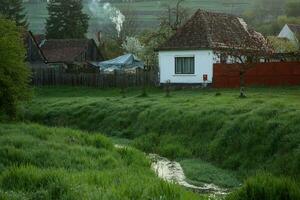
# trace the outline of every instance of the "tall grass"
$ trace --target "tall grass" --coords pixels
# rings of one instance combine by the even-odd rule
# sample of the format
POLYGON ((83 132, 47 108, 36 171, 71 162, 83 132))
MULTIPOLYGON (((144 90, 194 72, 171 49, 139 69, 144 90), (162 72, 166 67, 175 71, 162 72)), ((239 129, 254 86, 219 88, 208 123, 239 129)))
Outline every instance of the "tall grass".
POLYGON ((247 180, 245 184, 242 188, 235 192, 234 192, 227 197, 226 200, 296 200, 300 199, 300 187, 292 180, 285 178, 280 178, 267 174, 261 174, 247 180))
POLYGON ((27 124, 0 124, 0 200, 25 199, 45 199, 66 200, 97 199, 101 200, 160 199, 170 200, 177 199, 183 200, 196 199, 204 199, 206 198, 186 191, 182 188, 178 186, 164 182, 156 177, 150 168, 150 163, 144 154, 132 148, 128 149, 116 149, 111 142, 105 137, 101 135, 61 128, 47 128, 39 125, 27 124))
POLYGON ((272 172, 298 178, 300 177, 300 152, 299 148, 300 138, 300 88, 282 88, 270 89, 266 88, 250 89, 246 100, 237 98, 237 91, 231 90, 216 91, 223 94, 215 97, 216 90, 201 91, 197 90, 185 91, 174 91, 171 98, 165 98, 163 91, 151 90, 148 98, 137 98, 138 92, 134 90, 128 92, 127 98, 123 98, 116 90, 103 90, 79 88, 51 88, 39 88, 36 97, 32 103, 25 107, 23 114, 24 119, 49 125, 66 126, 91 131, 100 131, 110 136, 121 137, 135 140, 134 145, 145 152, 155 152, 173 159, 192 158, 200 158, 205 161, 209 161, 223 168, 238 171, 241 176, 254 174, 256 170, 264 169, 272 172))

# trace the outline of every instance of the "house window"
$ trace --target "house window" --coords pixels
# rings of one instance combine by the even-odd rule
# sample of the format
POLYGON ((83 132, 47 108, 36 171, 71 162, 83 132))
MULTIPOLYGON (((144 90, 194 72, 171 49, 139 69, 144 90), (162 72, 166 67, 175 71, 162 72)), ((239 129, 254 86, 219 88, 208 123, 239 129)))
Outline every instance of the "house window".
POLYGON ((194 74, 195 72, 195 58, 193 57, 176 57, 175 60, 175 74, 194 74))

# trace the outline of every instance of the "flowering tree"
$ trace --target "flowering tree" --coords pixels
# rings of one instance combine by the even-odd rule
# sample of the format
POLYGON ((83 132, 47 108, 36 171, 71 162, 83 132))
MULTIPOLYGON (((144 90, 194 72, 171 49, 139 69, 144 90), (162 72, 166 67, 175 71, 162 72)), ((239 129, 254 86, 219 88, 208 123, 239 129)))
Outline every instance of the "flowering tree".
POLYGON ((125 41, 123 42, 122 47, 126 53, 131 53, 138 57, 138 58, 142 58, 141 57, 143 54, 145 48, 140 42, 137 38, 133 37, 126 37, 125 41))

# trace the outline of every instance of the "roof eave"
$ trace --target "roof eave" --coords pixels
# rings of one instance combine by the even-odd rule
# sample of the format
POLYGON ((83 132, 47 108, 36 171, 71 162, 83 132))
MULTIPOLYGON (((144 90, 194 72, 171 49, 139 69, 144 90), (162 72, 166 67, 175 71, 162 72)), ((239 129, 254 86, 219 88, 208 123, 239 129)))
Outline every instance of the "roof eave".
POLYGON ((197 51, 202 50, 212 50, 212 48, 208 47, 161 47, 163 48, 158 48, 153 51, 157 51, 155 52, 164 51, 185 51, 189 50, 189 51, 193 50, 197 51))

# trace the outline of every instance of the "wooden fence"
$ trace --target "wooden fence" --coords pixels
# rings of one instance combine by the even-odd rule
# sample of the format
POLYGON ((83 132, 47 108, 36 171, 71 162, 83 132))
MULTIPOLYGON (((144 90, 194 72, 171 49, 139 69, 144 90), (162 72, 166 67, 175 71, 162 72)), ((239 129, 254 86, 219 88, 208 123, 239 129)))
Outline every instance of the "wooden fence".
MULTIPOLYGON (((245 75, 245 84, 248 86, 279 86, 296 85, 300 85, 300 62, 271 62, 269 63, 260 63, 255 66, 247 71, 245 75)), ((239 70, 229 64, 215 64, 213 71, 213 87, 218 88, 230 88, 239 87, 240 83, 239 70)))
POLYGON ((60 85, 77 86, 84 86, 104 88, 115 87, 133 87, 146 85, 149 86, 155 86, 159 83, 158 76, 158 72, 153 70, 146 71, 139 69, 133 72, 125 72, 115 71, 111 73, 71 73, 65 72, 61 70, 53 68, 36 68, 32 70, 32 84, 36 86, 56 86, 60 85))

